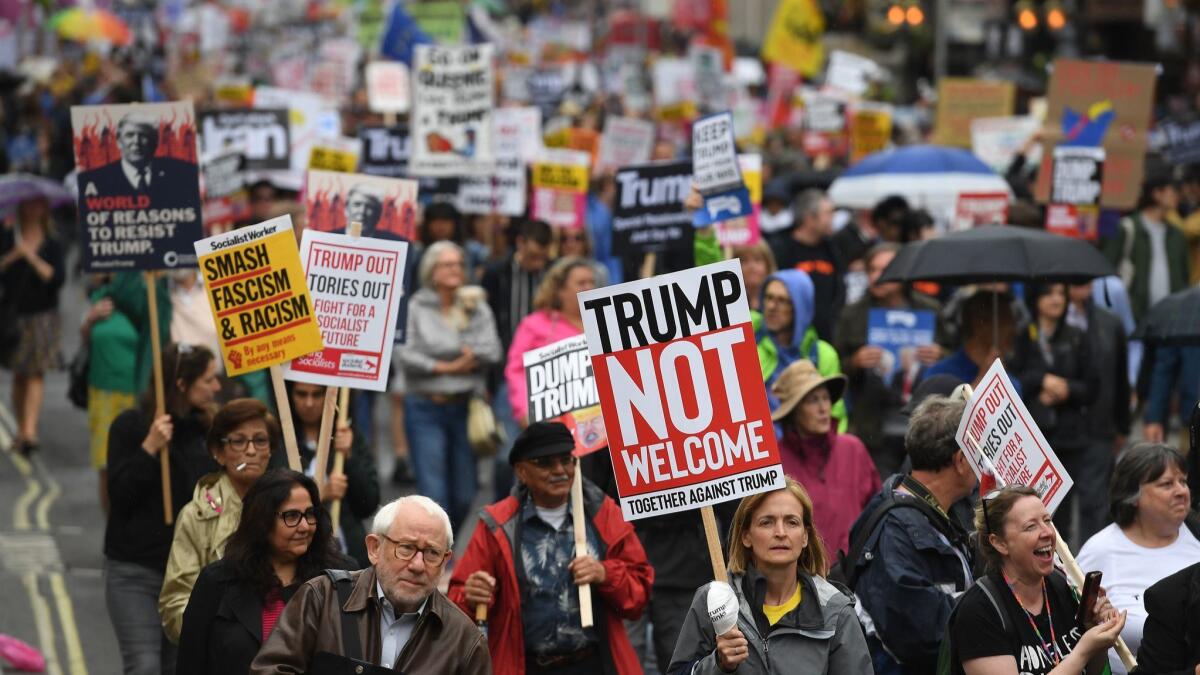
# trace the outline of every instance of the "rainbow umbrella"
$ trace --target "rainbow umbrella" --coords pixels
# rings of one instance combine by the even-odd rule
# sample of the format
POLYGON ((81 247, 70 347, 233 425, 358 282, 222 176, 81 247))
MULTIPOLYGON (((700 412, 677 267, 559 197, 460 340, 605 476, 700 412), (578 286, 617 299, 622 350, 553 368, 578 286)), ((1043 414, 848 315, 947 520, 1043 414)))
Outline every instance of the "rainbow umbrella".
POLYGON ((128 45, 133 35, 125 21, 109 11, 97 9, 72 8, 58 12, 50 18, 47 25, 63 38, 81 42, 93 40, 104 40, 120 46, 128 45))

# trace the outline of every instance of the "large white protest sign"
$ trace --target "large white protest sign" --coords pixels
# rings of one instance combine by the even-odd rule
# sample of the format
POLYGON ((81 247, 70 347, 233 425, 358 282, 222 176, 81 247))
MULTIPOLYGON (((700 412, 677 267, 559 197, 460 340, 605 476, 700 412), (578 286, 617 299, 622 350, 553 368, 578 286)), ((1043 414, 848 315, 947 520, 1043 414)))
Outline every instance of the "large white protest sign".
POLYGON ((410 104, 409 93, 410 85, 408 68, 404 63, 389 61, 374 61, 366 65, 365 72, 369 108, 372 112, 385 113, 403 113, 408 111, 410 104))
POLYGON ((1051 512, 1055 511, 1071 487, 1073 482, 1016 391, 998 358, 982 378, 968 403, 957 432, 956 439, 980 481, 980 494, 986 494, 995 484, 1033 487, 1051 512))
POLYGON ((300 254, 325 348, 294 360, 286 366, 285 379, 327 386, 340 386, 386 391, 397 314, 403 292, 402 284, 408 244, 404 242, 315 231, 308 228, 303 235, 300 254))
POLYGON ((693 187, 705 195, 721 192, 742 186, 743 182, 737 158, 737 151, 734 137, 732 113, 722 112, 701 118, 694 123, 692 129, 693 151, 693 187))
POLYGON ((784 478, 766 396, 739 263, 735 260, 580 293, 585 331, 606 428, 623 515, 628 520, 702 507, 785 486, 784 478))
POLYGON ((607 445, 607 440, 586 339, 584 335, 577 335, 523 354, 527 388, 528 414, 530 423, 547 420, 559 421, 567 426, 576 438, 576 455, 584 455, 601 449, 607 445))
POLYGON ((413 112, 411 128, 414 141, 410 170, 413 175, 437 177, 490 174, 493 170, 491 117, 494 101, 492 44, 455 47, 419 45, 415 48, 415 69, 413 79, 413 112))
POLYGON ((653 122, 633 118, 619 117, 606 117, 598 154, 597 167, 603 169, 615 169, 627 166, 647 163, 650 159, 654 139, 655 127, 653 122))
POLYGON ((510 216, 519 216, 525 214, 527 186, 526 173, 527 163, 538 157, 542 150, 540 109, 532 107, 509 107, 495 110, 492 115, 493 129, 492 144, 495 167, 493 175, 461 177, 456 202, 461 213, 486 214, 497 213, 510 216))

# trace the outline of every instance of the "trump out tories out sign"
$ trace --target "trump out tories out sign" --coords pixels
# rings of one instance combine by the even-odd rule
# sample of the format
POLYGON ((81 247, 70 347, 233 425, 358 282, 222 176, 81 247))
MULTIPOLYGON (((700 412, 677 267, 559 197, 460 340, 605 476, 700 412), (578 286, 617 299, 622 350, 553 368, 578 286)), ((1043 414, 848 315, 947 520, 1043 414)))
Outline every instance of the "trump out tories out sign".
POLYGON ((783 487, 784 477, 764 389, 739 263, 733 260, 579 294, 587 338, 624 516, 628 520, 696 508, 783 487))

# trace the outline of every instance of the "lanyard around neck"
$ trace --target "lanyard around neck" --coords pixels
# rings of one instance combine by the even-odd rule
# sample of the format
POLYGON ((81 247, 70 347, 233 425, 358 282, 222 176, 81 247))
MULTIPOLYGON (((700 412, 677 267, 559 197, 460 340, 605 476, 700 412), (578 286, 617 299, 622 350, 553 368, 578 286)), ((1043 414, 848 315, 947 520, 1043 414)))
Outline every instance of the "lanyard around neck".
POLYGON ((1058 649, 1056 635, 1053 620, 1051 605, 1048 597, 1046 581, 1042 578, 1041 587, 1043 600, 1050 632, 1050 642, 1046 641, 1037 626, 1033 615, 1024 605, 1015 590, 1013 583, 1006 574, 1002 575, 1014 599, 1024 612, 1041 646, 1043 652, 1053 665, 1057 665, 1062 660, 1062 656, 1058 649))

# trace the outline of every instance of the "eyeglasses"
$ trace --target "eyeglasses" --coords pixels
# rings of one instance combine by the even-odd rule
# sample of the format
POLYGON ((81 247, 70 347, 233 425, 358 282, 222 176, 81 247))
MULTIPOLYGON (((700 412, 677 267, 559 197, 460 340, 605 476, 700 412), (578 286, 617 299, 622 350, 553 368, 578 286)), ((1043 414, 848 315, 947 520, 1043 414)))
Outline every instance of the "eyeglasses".
POLYGON ((395 540, 384 534, 378 535, 393 544, 394 555, 397 560, 404 561, 410 561, 420 552, 425 563, 434 566, 440 565, 448 555, 449 551, 442 551, 438 549, 429 547, 425 548, 419 548, 410 543, 395 540))
POLYGON ((261 450, 269 449, 271 440, 268 436, 263 435, 250 438, 236 436, 221 438, 222 442, 227 444, 232 449, 238 452, 245 451, 250 443, 253 443, 256 449, 261 450))
POLYGON ((989 535, 993 533, 990 527, 990 519, 987 508, 987 502, 1001 495, 1006 489, 1002 487, 991 491, 986 495, 981 497, 980 501, 984 517, 985 534, 989 535))
POLYGON ((177 378, 179 375, 179 371, 182 359, 185 354, 190 354, 193 349, 191 345, 186 343, 178 343, 176 346, 176 359, 173 373, 177 378))
POLYGON ((573 455, 569 453, 532 458, 528 460, 540 469, 547 470, 552 469, 560 465, 564 467, 573 466, 577 463, 577 458, 573 455))
POLYGON ((284 522, 286 526, 294 528, 298 526, 302 518, 310 525, 317 525, 318 517, 314 507, 310 507, 302 512, 295 509, 286 510, 277 514, 284 522))

